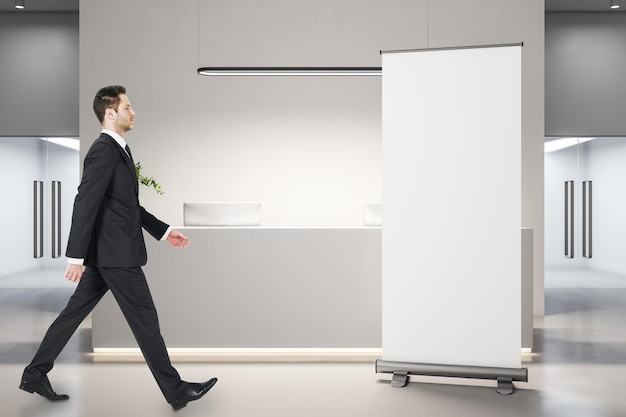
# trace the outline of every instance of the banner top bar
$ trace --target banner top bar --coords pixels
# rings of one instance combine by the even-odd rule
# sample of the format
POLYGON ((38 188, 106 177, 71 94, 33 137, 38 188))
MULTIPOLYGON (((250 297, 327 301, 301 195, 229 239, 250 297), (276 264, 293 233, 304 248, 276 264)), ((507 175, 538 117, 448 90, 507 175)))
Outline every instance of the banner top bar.
POLYGON ((476 49, 483 48, 507 47, 516 46, 524 46, 522 41, 519 43, 501 44, 483 45, 467 46, 447 47, 425 48, 410 49, 392 50, 380 50, 380 54, 396 53, 417 52, 435 51, 444 50, 476 49))

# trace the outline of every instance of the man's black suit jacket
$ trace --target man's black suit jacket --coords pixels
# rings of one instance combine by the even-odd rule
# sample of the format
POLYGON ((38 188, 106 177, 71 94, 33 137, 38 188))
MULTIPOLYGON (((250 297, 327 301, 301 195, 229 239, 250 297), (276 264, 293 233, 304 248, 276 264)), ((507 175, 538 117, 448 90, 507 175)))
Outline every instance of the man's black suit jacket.
POLYGON ((146 265, 147 257, 142 227, 157 239, 161 239, 169 225, 159 220, 140 206, 138 198, 138 184, 135 167, 132 160, 115 140, 108 135, 102 133, 91 146, 85 158, 82 178, 74 204, 72 220, 66 254, 69 258, 85 258, 84 264, 90 266, 117 267, 133 267, 146 265))

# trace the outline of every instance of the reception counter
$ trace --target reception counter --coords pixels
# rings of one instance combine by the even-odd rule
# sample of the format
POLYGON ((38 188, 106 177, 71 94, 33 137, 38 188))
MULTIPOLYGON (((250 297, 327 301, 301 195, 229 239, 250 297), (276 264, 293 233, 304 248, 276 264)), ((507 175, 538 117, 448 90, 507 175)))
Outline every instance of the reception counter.
MULTIPOLYGON (((178 229, 190 238, 190 247, 183 249, 174 249, 165 242, 158 242, 146 235, 149 262, 144 268, 159 315, 163 337, 171 351, 222 352, 302 350, 364 352, 381 350, 381 256, 382 236, 380 228, 289 228, 235 227, 221 228, 183 227, 178 229)), ((109 292, 98 306, 92 315, 94 352, 118 352, 137 350, 137 345, 117 305, 109 292)))

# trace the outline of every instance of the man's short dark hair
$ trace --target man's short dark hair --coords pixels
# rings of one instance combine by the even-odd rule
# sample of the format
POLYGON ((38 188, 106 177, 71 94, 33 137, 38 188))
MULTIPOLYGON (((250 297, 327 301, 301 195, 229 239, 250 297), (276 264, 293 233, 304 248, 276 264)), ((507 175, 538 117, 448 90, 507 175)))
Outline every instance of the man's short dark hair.
POLYGON ((94 111, 100 123, 103 124, 105 112, 107 108, 112 108, 117 111, 120 101, 120 94, 126 94, 125 87, 118 85, 114 85, 101 88, 97 93, 94 99, 93 106, 94 111))

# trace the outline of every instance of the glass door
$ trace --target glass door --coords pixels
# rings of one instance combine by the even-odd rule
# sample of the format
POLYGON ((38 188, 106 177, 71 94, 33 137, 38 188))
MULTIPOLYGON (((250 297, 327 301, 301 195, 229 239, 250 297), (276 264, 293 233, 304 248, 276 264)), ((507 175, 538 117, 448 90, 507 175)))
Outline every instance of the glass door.
POLYGON ((0 265, 0 288, 61 287, 70 285, 63 276, 66 260, 64 254, 71 223, 71 213, 79 179, 79 141, 75 138, 40 138, 20 137, 12 138, 2 137, 0 141, 0 184, 3 195, 2 216, 0 216, 0 226, 8 237, 0 241, 0 251, 3 261, 0 265))
POLYGON ((626 264, 622 261, 626 248, 626 175, 626 137, 579 138, 546 138, 545 145, 545 287, 626 288, 626 264))

